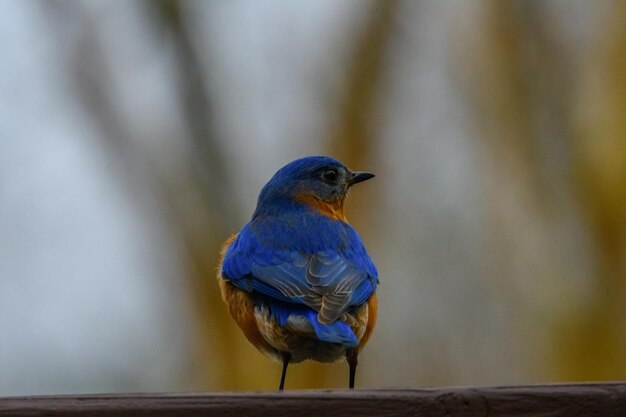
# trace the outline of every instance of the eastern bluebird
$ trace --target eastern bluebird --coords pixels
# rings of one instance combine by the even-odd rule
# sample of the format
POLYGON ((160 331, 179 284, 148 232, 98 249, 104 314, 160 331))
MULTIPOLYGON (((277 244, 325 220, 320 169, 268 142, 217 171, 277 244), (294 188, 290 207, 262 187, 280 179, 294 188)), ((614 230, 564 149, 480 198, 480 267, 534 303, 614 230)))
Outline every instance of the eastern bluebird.
POLYGON ((353 172, 337 160, 322 156, 311 156, 296 160, 281 168, 261 190, 251 221, 227 241, 222 252, 222 260, 218 280, 222 295, 230 313, 247 338, 258 350, 283 364, 279 390, 283 389, 288 364, 310 359, 321 362, 334 362, 345 357, 349 365, 349 387, 353 388, 359 352, 367 342, 376 323, 378 273, 358 234, 347 222, 344 212, 344 201, 352 185, 375 177, 369 172, 353 172))

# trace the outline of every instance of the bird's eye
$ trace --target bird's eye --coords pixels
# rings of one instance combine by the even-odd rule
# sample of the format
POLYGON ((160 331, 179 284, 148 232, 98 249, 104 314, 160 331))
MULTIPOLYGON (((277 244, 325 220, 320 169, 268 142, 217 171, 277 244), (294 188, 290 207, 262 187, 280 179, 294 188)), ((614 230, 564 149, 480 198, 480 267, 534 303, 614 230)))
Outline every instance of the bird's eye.
POLYGON ((336 169, 326 169, 322 174, 322 179, 326 182, 330 183, 334 183, 337 181, 338 177, 338 173, 336 169))

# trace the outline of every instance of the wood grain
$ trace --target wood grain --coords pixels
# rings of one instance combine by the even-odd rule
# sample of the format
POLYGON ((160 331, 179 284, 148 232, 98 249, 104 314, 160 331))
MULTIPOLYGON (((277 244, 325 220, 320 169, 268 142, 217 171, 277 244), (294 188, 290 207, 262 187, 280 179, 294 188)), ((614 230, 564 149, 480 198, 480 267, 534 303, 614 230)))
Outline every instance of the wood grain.
POLYGON ((330 416, 334 417, 357 416, 402 417, 406 416, 437 417, 475 416, 548 417, 591 417, 595 416, 610 417, 626 416, 626 383, 600 383, 594 384, 544 385, 532 386, 403 390, 299 391, 248 393, 160 394, 57 396, 0 398, 0 416, 95 416, 109 417, 118 416, 132 417, 145 416, 228 416, 237 417, 330 416))

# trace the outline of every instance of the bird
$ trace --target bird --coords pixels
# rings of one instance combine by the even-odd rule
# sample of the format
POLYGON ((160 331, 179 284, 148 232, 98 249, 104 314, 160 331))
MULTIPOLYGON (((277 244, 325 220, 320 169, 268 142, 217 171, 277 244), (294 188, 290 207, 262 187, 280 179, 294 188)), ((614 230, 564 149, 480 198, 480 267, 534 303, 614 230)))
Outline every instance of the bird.
POLYGON ((283 391, 288 364, 310 360, 327 363, 346 360, 349 366, 349 389, 354 388, 359 354, 369 339, 377 322, 378 304, 376 293, 379 282, 377 270, 358 233, 347 221, 344 210, 344 202, 352 186, 375 177, 371 172, 350 170, 346 165, 328 156, 307 156, 293 161, 279 169, 261 190, 251 220, 225 242, 223 247, 217 277, 221 295, 230 314, 245 336, 260 352, 283 364, 278 390, 283 391))

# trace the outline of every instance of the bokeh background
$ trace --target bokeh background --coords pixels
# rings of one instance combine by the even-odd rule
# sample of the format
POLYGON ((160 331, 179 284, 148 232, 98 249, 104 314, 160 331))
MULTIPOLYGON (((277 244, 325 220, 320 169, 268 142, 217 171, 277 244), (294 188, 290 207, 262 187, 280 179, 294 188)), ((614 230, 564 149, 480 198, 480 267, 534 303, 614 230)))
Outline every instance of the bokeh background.
MULTIPOLYGON (((138 1, 133 2, 5 0, 0 5, 0 395, 150 391, 255 390, 276 389, 280 368, 253 349, 234 325, 218 295, 215 275, 220 244, 250 218, 260 188, 281 165, 307 154, 326 154, 377 174, 376 179, 358 187, 349 198, 348 216, 363 238, 380 271, 380 322, 371 342, 362 355, 357 384, 361 387, 412 387, 625 379, 626 351, 626 1, 378 1, 336 0, 138 1)), ((308 364, 290 367, 287 388, 346 387, 348 366, 308 364)))

